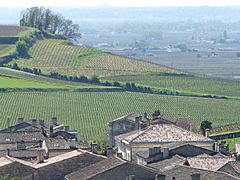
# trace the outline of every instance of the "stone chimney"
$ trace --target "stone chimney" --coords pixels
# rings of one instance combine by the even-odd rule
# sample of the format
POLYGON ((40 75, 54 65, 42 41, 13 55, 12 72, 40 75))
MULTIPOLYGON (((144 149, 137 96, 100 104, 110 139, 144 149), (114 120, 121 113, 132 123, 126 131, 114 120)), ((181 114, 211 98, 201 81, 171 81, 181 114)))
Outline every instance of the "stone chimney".
POLYGON ((140 121, 139 117, 135 117, 135 123, 136 127, 135 125, 136 128, 134 129, 138 130, 141 129, 140 122, 140 121))
POLYGON ((144 116, 144 118, 147 119, 147 113, 145 111, 144 116))
POLYGON ((44 120, 39 120, 39 125, 44 126, 45 123, 44 120))
POLYGON ((57 117, 52 117, 52 125, 57 125, 57 117))
POLYGON ((53 131, 53 125, 50 125, 50 130, 49 128, 50 132, 49 130, 50 134, 50 137, 52 137, 53 131))
POLYGON ((192 174, 191 176, 191 180, 201 180, 201 175, 199 174, 192 174))
POLYGON ((31 123, 33 126, 37 126, 37 120, 35 119, 31 119, 31 123))
POLYGON ((19 124, 24 122, 24 118, 23 117, 19 117, 18 120, 18 122, 19 124))
POLYGON ((95 154, 99 153, 96 151, 98 150, 97 145, 98 147, 97 143, 91 143, 91 152, 95 153, 95 154))
POLYGON ((157 174, 155 177, 155 180, 165 180, 166 178, 166 176, 161 174, 157 174))
POLYGON ((37 150, 37 163, 43 163, 44 161, 44 149, 41 148, 37 150))
POLYGON ((216 152, 220 152, 219 144, 220 143, 216 142, 214 144, 214 151, 216 152))
POLYGON ((126 180, 135 180, 135 178, 136 180, 135 175, 130 175, 126 177, 126 180))
POLYGON ((209 137, 210 131, 210 129, 205 129, 205 137, 209 137))
POLYGON ((10 153, 10 149, 6 149, 6 156, 11 156, 10 153))
POLYGON ((189 125, 189 131, 193 131, 193 126, 191 122, 189 125))

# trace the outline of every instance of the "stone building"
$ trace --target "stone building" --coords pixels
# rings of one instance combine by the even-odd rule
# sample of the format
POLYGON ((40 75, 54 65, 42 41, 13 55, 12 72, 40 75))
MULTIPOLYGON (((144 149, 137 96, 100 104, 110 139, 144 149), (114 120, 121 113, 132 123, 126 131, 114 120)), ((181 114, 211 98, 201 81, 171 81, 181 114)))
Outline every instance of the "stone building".
POLYGON ((112 148, 116 146, 114 138, 119 135, 127 133, 133 131, 146 128, 151 125, 158 124, 176 124, 177 122, 177 120, 165 117, 166 116, 161 115, 157 116, 153 116, 152 118, 148 118, 147 114, 145 112, 143 116, 142 116, 139 114, 134 113, 119 118, 112 121, 108 123, 109 129, 109 144, 110 148, 112 148))
POLYGON ((149 150, 149 148, 155 148, 160 147, 164 160, 164 158, 169 156, 169 148, 164 148, 167 144, 176 143, 185 143, 194 145, 198 147, 201 147, 206 149, 213 150, 214 145, 215 141, 209 138, 199 134, 184 129, 177 126, 173 124, 158 124, 147 127, 146 129, 142 129, 130 132, 125 134, 119 135, 115 137, 115 142, 117 149, 118 153, 122 154, 123 159, 130 161, 137 161, 136 154, 140 152, 149 150))
POLYGON ((50 125, 43 120, 36 121, 36 119, 32 119, 28 122, 24 121, 23 117, 18 119, 19 122, 16 125, 7 127, 7 128, 0 130, 0 157, 7 155, 18 158, 27 159, 36 159, 37 151, 39 147, 45 146, 47 150, 45 154, 46 157, 50 157, 58 155, 62 153, 68 152, 74 149, 81 148, 85 149, 89 148, 85 143, 77 141, 76 135, 77 131, 69 130, 69 126, 63 125, 64 124, 58 125, 57 118, 53 117, 50 125))

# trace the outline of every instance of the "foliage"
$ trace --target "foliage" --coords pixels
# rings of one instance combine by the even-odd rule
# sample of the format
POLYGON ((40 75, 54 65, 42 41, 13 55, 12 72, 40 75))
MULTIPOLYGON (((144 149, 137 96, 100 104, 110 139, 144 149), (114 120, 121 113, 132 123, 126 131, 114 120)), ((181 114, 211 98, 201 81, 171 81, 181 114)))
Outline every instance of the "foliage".
POLYGON ((202 120, 200 127, 200 129, 204 135, 206 129, 207 129, 211 130, 212 128, 212 122, 211 122, 207 120, 203 121, 202 120))
POLYGON ((75 24, 70 20, 69 19, 65 19, 62 15, 54 13, 48 7, 47 9, 42 7, 32 7, 27 9, 22 13, 20 21, 20 25, 23 26, 33 27, 38 29, 42 31, 47 31, 51 33, 56 34, 64 35, 71 38, 76 36, 80 36, 79 29, 79 25, 75 24))
POLYGON ((26 56, 27 52, 27 45, 25 41, 17 41, 16 44, 16 49, 19 57, 23 57, 26 56))

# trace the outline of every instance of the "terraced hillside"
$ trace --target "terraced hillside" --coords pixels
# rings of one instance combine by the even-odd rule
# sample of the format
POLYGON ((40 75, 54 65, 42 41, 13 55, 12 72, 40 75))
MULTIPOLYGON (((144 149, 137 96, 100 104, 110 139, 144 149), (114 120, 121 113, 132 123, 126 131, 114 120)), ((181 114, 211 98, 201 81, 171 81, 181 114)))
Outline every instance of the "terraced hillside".
POLYGON ((29 54, 32 57, 28 59, 21 59, 16 61, 20 67, 36 67, 41 69, 47 73, 50 72, 58 72, 62 74, 73 75, 85 75, 90 76, 94 75, 103 76, 124 75, 129 74, 139 74, 151 71, 156 72, 175 72, 177 71, 166 67, 147 62, 134 60, 130 59, 103 53, 100 51, 95 49, 76 46, 67 45, 64 40, 52 40, 40 40, 30 49, 29 54))

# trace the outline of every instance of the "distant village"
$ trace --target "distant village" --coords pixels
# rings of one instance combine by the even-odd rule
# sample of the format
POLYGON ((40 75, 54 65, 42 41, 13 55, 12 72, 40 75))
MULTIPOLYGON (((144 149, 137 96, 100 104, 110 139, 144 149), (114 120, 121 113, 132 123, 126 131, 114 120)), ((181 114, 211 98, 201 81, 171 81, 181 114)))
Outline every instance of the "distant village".
POLYGON ((226 146, 208 137, 209 131, 206 129, 205 135, 194 132, 191 124, 180 123, 176 120, 159 115, 153 116, 150 119, 147 114, 142 115, 133 113, 119 118, 108 123, 109 131, 108 135, 109 139, 105 155, 99 155, 99 145, 94 143, 89 144, 84 141, 77 139, 77 131, 71 129, 66 125, 58 123, 57 117, 53 117, 50 123, 40 120, 32 119, 27 121, 23 118, 18 118, 18 124, 0 130, 0 175, 1 179, 45 180, 83 180, 87 179, 100 180, 108 179, 121 180, 209 180, 217 179, 228 180, 240 179, 240 165, 238 153, 231 154, 226 146))

